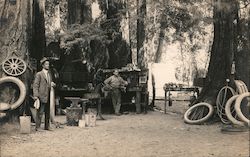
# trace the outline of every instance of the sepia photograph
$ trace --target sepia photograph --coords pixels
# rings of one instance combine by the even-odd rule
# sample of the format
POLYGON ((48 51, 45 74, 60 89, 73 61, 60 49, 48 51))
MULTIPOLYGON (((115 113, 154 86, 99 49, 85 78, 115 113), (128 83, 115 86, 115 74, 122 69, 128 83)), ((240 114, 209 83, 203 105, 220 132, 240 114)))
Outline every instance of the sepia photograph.
POLYGON ((245 0, 0 0, 0 157, 250 157, 250 0, 245 0))

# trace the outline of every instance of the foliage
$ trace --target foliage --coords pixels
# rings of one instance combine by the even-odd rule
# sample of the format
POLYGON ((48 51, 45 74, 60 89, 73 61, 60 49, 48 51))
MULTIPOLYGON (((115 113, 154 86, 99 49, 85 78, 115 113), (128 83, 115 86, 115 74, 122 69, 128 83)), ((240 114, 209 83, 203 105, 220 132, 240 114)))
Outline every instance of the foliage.
POLYGON ((67 30, 62 34, 60 34, 60 47, 64 49, 65 49, 66 54, 67 54, 71 53, 75 46, 76 47, 77 46, 84 50, 86 50, 89 48, 89 44, 92 40, 96 40, 100 41, 104 44, 110 43, 109 42, 106 32, 100 29, 101 28, 94 24, 84 24, 82 25, 76 24, 74 25, 73 25, 67 30))

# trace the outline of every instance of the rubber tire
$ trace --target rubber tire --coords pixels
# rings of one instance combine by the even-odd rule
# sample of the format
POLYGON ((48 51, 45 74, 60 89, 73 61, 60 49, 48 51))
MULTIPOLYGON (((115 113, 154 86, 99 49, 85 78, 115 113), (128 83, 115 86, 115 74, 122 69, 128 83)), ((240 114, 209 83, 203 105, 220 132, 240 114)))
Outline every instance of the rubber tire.
POLYGON ((238 80, 239 83, 241 84, 242 90, 244 93, 248 92, 248 89, 246 85, 242 80, 238 80))
POLYGON ((212 105, 204 102, 202 102, 197 104, 196 104, 191 107, 185 112, 184 117, 184 122, 190 124, 201 124, 206 121, 213 115, 214 109, 212 105), (200 106, 205 106, 209 108, 209 110, 208 114, 204 117, 198 120, 190 120, 188 117, 190 113, 194 108, 198 107, 200 106))
POLYGON ((233 117, 231 113, 231 107, 233 103, 239 96, 240 95, 234 95, 234 96, 230 98, 227 102, 225 106, 225 112, 227 117, 233 124, 241 126, 244 126, 244 122, 238 120, 233 117))
POLYGON ((11 106, 10 105, 10 104, 2 102, 0 104, 0 111, 2 111, 9 110, 11 106))
POLYGON ((231 121, 226 121, 226 119, 223 119, 221 115, 221 114, 218 109, 219 109, 220 105, 219 107, 219 103, 220 99, 219 100, 220 96, 219 98, 221 92, 224 91, 222 90, 228 88, 231 92, 233 96, 237 93, 235 91, 232 87, 228 86, 225 86, 222 88, 221 89, 218 93, 216 100, 217 113, 222 122, 222 123, 227 124, 231 123, 229 122, 231 121))
POLYGON ((235 80, 235 84, 238 92, 240 94, 248 92, 248 89, 246 85, 243 81, 239 80, 235 80))
POLYGON ((246 92, 248 93, 244 93, 239 96, 236 100, 235 105, 235 109, 237 114, 242 121, 247 123, 248 125, 249 126, 250 126, 250 122, 248 118, 244 116, 241 110, 240 105, 241 107, 241 103, 243 99, 243 98, 248 97, 250 96, 250 92, 246 92))
POLYGON ((0 84, 2 83, 6 83, 8 82, 16 84, 18 86, 20 93, 18 100, 16 102, 12 104, 10 104, 10 109, 13 110, 20 106, 23 102, 25 100, 26 94, 26 88, 23 82, 19 79, 14 77, 8 76, 6 77, 4 77, 0 79, 0 84))

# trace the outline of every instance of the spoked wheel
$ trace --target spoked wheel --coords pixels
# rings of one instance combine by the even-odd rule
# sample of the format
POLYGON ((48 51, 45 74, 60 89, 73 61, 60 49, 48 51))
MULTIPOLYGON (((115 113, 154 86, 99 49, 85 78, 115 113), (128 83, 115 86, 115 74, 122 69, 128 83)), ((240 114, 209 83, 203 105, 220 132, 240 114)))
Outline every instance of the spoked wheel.
POLYGON ((200 124, 205 122, 206 121, 213 115, 214 109, 212 105, 204 102, 196 104, 195 105, 191 107, 185 112, 184 117, 184 122, 188 123, 189 124, 200 124))
POLYGON ((227 102, 231 97, 235 95, 235 90, 232 88, 228 86, 226 86, 222 88, 219 92, 217 96, 216 103, 217 109, 217 113, 221 120, 224 124, 229 124, 231 123, 228 119, 225 112, 225 106, 227 102))
POLYGON ((25 62, 26 61, 24 61, 21 59, 16 57, 12 57, 7 59, 3 62, 2 66, 2 70, 3 69, 5 73, 11 76, 18 76, 22 74, 26 71, 27 66, 25 62))
POLYGON ((250 97, 250 92, 246 92, 248 93, 244 93, 239 96, 236 100, 235 105, 235 109, 237 114, 241 120, 245 122, 250 126, 250 122, 249 117, 250 117, 249 113, 250 109, 249 99, 246 99, 250 97))

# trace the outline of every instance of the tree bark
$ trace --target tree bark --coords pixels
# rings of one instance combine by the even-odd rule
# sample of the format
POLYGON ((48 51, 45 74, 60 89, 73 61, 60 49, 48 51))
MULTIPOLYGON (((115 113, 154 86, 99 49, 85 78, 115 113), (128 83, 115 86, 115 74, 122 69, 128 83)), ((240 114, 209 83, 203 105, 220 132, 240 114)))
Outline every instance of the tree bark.
POLYGON ((232 84, 233 77, 231 74, 231 69, 232 63, 236 57, 235 57, 237 50, 237 31, 238 9, 238 2, 235 0, 214 0, 214 38, 211 52, 211 56, 208 71, 207 78, 207 82, 200 95, 198 99, 195 103, 203 101, 207 102, 215 106, 215 102, 217 95, 218 91, 225 85, 226 79, 230 79, 232 84))
MULTIPOLYGON (((0 64, 6 59, 10 57, 17 57, 24 60, 27 63, 31 63, 29 62, 30 52, 30 44, 32 31, 33 0, 17 0, 14 2, 7 0, 0 0, 1 7, 0 5, 1 10, 0 21, 1 21, 0 28, 0 64)), ((17 77, 22 80, 26 86, 28 96, 29 92, 29 87, 30 89, 32 71, 29 64, 26 72, 20 76, 17 77)), ((22 114, 23 112, 23 107, 16 108, 18 109, 10 112, 15 118, 17 114, 22 114)), ((0 69, 0 77, 6 76, 1 67, 0 69)), ((6 86, 11 90, 17 90, 10 86, 6 86)), ((15 97, 10 93, 4 93, 11 96, 15 99, 15 97)), ((23 104, 28 104, 24 102, 23 104)))
POLYGON ((137 0, 137 17, 138 15, 137 24, 137 63, 140 68, 144 68, 145 66, 145 56, 143 46, 145 39, 145 24, 144 22, 146 14, 146 0, 137 0))
POLYGON ((240 9, 240 11, 239 11, 241 15, 239 18, 239 20, 238 27, 239 25, 238 34, 238 38, 240 45, 239 43, 238 49, 239 49, 236 56, 236 79, 243 80, 246 84, 248 88, 249 92, 250 90, 250 4, 248 4, 248 5, 240 9))
MULTIPOLYGON (((31 57, 35 58, 35 59, 39 60, 45 55, 46 49, 46 45, 45 28, 45 20, 44 16, 45 12, 45 0, 34 0, 33 19, 33 30, 32 35, 33 33, 31 45, 31 57)), ((37 68, 39 68, 38 66, 37 68)))
POLYGON ((1 7, 1 13, 0 22, 1 20, 0 29, 0 47, 1 57, 0 62, 1 62, 8 57, 15 55, 25 60, 26 58, 29 45, 30 37, 29 39, 31 25, 32 11, 32 1, 30 0, 23 1, 19 0, 16 0, 16 3, 11 3, 7 0, 0 0, 5 3, 1 7))
POLYGON ((163 45, 165 34, 164 30, 165 28, 164 29, 161 21, 160 33, 159 34, 158 40, 158 44, 155 56, 155 63, 160 63, 162 55, 162 51, 163 45))
POLYGON ((91 14, 91 8, 89 2, 88 4, 88 0, 68 0, 68 23, 69 25, 74 24, 82 24, 87 22, 91 22, 92 19, 91 14))

